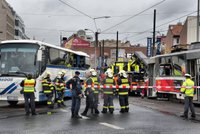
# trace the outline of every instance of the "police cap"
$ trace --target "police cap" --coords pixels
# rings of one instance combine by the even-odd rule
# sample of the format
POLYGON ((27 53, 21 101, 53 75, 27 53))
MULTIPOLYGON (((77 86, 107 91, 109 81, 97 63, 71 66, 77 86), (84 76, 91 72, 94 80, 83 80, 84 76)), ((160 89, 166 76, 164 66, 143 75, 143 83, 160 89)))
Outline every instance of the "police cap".
POLYGON ((78 75, 81 73, 79 71, 75 71, 75 74, 78 75))

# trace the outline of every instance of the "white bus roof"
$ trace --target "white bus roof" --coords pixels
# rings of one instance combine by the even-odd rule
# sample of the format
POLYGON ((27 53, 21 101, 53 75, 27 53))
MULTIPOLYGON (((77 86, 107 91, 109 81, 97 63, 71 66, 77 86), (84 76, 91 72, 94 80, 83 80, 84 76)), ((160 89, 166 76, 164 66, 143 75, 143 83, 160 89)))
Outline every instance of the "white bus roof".
POLYGON ((76 54, 80 56, 91 57, 86 53, 85 52, 70 50, 72 49, 63 48, 59 46, 54 45, 40 41, 36 40, 5 40, 7 41, 2 41, 0 42, 1 44, 8 43, 35 43, 40 45, 44 45, 49 47, 54 48, 65 51, 70 52, 76 54))

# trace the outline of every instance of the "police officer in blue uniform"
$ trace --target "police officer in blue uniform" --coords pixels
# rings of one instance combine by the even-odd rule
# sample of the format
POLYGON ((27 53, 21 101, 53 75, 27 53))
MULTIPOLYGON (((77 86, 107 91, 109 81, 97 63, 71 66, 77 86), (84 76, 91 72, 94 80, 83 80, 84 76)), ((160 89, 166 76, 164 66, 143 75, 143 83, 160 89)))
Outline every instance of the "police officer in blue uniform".
POLYGON ((80 73, 81 72, 77 71, 75 72, 75 76, 69 80, 68 80, 66 84, 67 88, 68 88, 70 89, 70 85, 72 85, 72 90, 71 88, 72 95, 72 99, 71 114, 71 118, 82 118, 79 114, 81 99, 82 95, 82 91, 81 82, 79 77, 80 73))

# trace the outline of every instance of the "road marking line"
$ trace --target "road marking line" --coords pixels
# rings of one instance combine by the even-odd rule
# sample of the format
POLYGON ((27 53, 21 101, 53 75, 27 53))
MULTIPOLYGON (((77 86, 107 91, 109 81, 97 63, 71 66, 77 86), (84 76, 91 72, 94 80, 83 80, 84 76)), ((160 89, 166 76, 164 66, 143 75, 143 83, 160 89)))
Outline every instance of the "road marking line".
POLYGON ((107 123, 100 122, 102 123, 98 123, 100 124, 114 129, 122 130, 125 129, 120 127, 107 123))

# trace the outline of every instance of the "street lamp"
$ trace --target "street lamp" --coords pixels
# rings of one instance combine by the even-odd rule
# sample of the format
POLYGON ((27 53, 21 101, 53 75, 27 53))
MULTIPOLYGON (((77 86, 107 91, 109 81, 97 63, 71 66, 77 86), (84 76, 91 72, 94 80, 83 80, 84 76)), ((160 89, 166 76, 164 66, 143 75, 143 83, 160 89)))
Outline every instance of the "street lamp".
POLYGON ((94 44, 95 52, 95 65, 94 63, 95 67, 96 69, 96 46, 98 45, 96 41, 96 34, 97 32, 92 31, 94 30, 88 29, 83 29, 86 31, 91 31, 95 36, 95 46, 94 44))
POLYGON ((85 29, 85 31, 91 31, 95 36, 95 47, 94 45, 95 49, 95 69, 97 67, 96 64, 97 55, 96 52, 96 47, 98 47, 98 34, 100 34, 100 30, 99 32, 96 24, 96 21, 94 20, 99 19, 106 18, 104 19, 112 17, 110 16, 100 16, 102 17, 97 17, 93 18, 96 30, 96 32, 94 32, 94 31, 89 29, 85 29))

